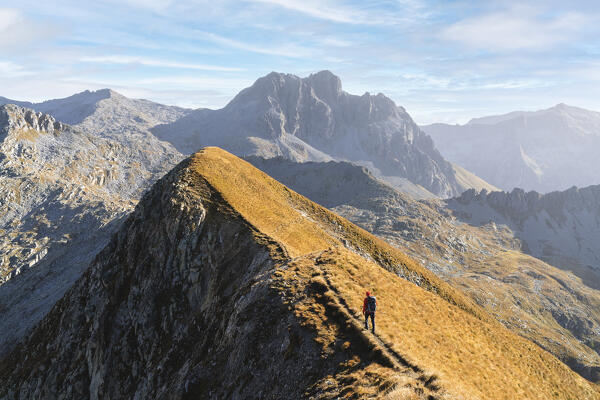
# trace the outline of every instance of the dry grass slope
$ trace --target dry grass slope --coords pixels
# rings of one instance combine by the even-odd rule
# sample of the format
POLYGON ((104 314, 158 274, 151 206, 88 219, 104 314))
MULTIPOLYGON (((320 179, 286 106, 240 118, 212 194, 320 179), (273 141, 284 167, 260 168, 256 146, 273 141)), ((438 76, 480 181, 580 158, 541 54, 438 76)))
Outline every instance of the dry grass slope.
POLYGON ((255 228, 258 236, 267 235, 287 252, 273 278, 273 286, 287 302, 290 308, 306 326, 314 330, 325 354, 335 351, 351 351, 357 356, 340 367, 335 375, 316 383, 312 390, 324 398, 340 396, 359 398, 386 397, 390 398, 529 399, 599 399, 600 395, 596 387, 573 372, 553 356, 532 343, 510 332, 460 292, 452 288, 398 250, 283 186, 247 163, 218 148, 206 148, 192 157, 190 169, 220 193, 225 201, 255 228), (379 298, 378 336, 362 331, 359 310, 365 288, 372 289, 379 298))

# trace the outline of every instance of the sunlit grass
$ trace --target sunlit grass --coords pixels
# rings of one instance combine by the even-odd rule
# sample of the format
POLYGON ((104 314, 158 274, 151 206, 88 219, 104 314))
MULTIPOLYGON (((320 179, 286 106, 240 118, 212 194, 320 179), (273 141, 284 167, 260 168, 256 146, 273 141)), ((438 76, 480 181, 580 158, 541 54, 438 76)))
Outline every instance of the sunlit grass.
POLYGON ((419 393, 414 390, 415 372, 397 370, 389 365, 389 352, 373 337, 361 329, 360 310, 365 289, 373 291, 379 302, 377 325, 378 335, 390 349, 421 370, 424 376, 437 376, 443 392, 454 398, 480 399, 595 399, 600 397, 596 388, 538 346, 506 329, 459 291, 451 287, 397 249, 283 186, 247 163, 220 149, 208 147, 191 158, 191 170, 198 174, 195 179, 203 179, 216 190, 231 207, 259 232, 275 240, 289 255, 280 262, 286 267, 273 275, 273 287, 285 297, 297 318, 313 332, 325 358, 336 352, 350 352, 349 359, 330 380, 322 380, 315 385, 336 385, 340 393, 353 394, 355 398, 385 396, 389 398, 419 398, 419 393), (350 357, 354 352, 362 354, 363 359, 350 357))

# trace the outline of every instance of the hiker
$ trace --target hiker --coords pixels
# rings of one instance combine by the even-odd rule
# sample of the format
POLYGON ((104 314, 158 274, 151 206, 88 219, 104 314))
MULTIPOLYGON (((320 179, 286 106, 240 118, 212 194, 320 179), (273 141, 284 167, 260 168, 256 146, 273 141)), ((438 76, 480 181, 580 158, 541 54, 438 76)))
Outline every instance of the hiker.
POLYGON ((363 303, 363 312, 365 316, 365 329, 368 330, 368 320, 369 316, 371 317, 372 329, 372 333, 375 333, 375 314, 377 303, 376 297, 371 295, 369 291, 367 291, 366 296, 363 303))

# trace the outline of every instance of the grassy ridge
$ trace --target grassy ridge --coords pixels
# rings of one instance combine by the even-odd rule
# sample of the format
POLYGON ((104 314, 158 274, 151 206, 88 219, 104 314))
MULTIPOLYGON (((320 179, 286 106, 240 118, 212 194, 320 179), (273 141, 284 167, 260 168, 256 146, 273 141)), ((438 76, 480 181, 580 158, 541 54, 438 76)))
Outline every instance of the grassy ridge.
POLYGON ((219 148, 210 147, 204 149, 192 156, 190 169, 196 172, 220 193, 228 203, 261 232, 282 243, 292 257, 301 256, 308 253, 325 250, 333 246, 345 246, 365 254, 386 268, 439 295, 452 303, 482 319, 491 318, 464 295, 447 284, 398 249, 284 186, 250 164, 219 148))
MULTIPOLYGON (((273 239, 287 250, 289 259, 276 278, 278 288, 299 317, 312 329, 316 330, 325 350, 345 345, 338 343, 340 331, 349 337, 347 350, 351 351, 353 341, 375 341, 372 350, 387 356, 372 358, 366 366, 371 369, 370 375, 356 370, 356 365, 346 370, 357 374, 352 387, 366 387, 370 397, 380 390, 391 397, 390 382, 399 390, 403 389, 398 377, 389 371, 394 365, 393 359, 403 360, 420 371, 427 370, 429 375, 438 377, 439 383, 450 398, 481 399, 595 399, 600 398, 596 387, 577 375, 553 356, 503 327, 461 293, 448 285, 400 251, 283 186, 249 164, 218 148, 207 148, 191 157, 190 168, 218 191, 226 202, 261 233, 273 239), (358 310, 365 288, 373 289, 382 307, 378 316, 379 336, 370 338, 360 330, 358 310), (364 385, 379 370, 372 363, 383 365, 380 375, 384 382, 381 387, 364 385), (321 277, 325 283, 322 291, 314 291, 315 279, 321 277), (341 311, 335 313, 327 312, 327 306, 341 311), (391 367, 384 365, 391 356, 391 367)), ((353 390, 347 384, 343 390, 353 390)))

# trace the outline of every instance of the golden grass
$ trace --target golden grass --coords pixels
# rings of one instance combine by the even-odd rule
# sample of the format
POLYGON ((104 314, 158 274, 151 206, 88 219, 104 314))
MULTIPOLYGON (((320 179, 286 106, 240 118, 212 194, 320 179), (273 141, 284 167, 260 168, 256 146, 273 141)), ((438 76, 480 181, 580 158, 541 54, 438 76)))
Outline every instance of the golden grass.
POLYGON ((260 233, 272 239, 287 251, 289 264, 274 273, 273 287, 278 290, 301 322, 315 333, 324 357, 336 352, 349 352, 349 361, 339 368, 337 375, 316 385, 337 385, 340 392, 358 398, 393 396, 420 396, 418 385, 420 378, 436 374, 443 389, 454 397, 471 399, 600 399, 597 388, 576 374, 550 354, 506 329, 460 292, 449 286, 400 251, 283 186, 249 164, 218 148, 207 148, 191 157, 189 168, 217 191, 229 205, 260 233), (359 311, 365 289, 373 290, 380 304, 377 318, 378 336, 383 342, 360 329, 359 311), (352 353, 361 354, 361 369, 352 364, 352 353), (400 384, 401 379, 408 379, 407 387, 400 384))
POLYGON ((16 136, 18 140, 26 140, 31 142, 35 142, 38 137, 40 136, 40 132, 34 129, 22 129, 18 131, 16 136))
POLYGON ((192 168, 208 181, 223 197, 227 202, 260 231, 285 245, 291 256, 298 256, 319 249, 323 249, 339 243, 314 223, 307 222, 304 216, 290 205, 291 191, 279 183, 244 161, 218 148, 206 148, 192 156, 192 168))
POLYGON ((295 257, 343 244, 367 255, 389 270, 407 276, 422 287, 435 293, 452 303, 482 319, 491 318, 463 294, 456 290, 396 248, 326 209, 291 190, 243 160, 219 148, 207 147, 191 157, 191 169, 200 175, 223 196, 224 200, 228 203, 259 231, 283 244, 291 256, 295 257))
POLYGON ((425 366, 433 373, 438 376, 443 387, 455 395, 485 399, 591 399, 600 398, 596 388, 564 365, 553 356, 527 340, 511 332, 496 322, 484 322, 436 296, 382 269, 377 265, 349 252, 336 250, 322 255, 318 261, 320 267, 341 296, 357 313, 362 303, 364 287, 371 289, 377 297, 380 304, 376 322, 379 336, 395 350, 416 365, 425 366))

